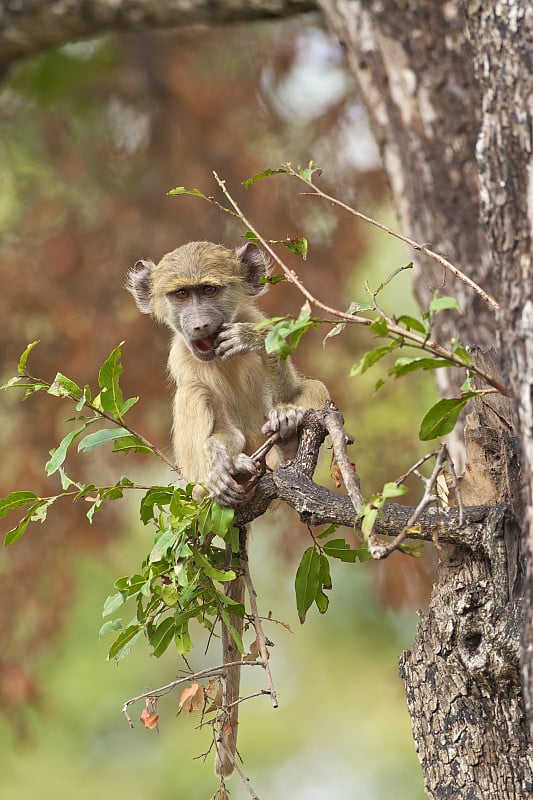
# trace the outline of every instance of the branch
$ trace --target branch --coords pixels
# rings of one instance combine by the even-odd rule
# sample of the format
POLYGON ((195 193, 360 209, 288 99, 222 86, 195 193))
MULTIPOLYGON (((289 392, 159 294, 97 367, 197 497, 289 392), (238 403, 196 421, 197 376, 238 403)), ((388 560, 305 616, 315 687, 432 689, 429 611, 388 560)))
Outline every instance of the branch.
MULTIPOLYGON (((348 313, 335 309, 316 298, 305 286, 295 271, 288 268, 270 245, 245 215, 228 190, 224 181, 214 172, 214 176, 220 188, 243 223, 254 235, 273 260, 280 268, 290 282, 294 284, 309 303, 347 323, 369 326, 374 322, 371 318, 348 313)), ((458 367, 469 370, 495 389, 504 396, 509 396, 509 392, 506 386, 499 380, 472 364, 467 364, 455 354, 441 345, 419 334, 398 325, 387 323, 388 333, 396 337, 402 342, 413 343, 415 346, 446 360, 458 367)), ((358 213, 346 205, 347 209, 357 215, 358 213)), ((334 201, 340 205, 345 205, 338 201, 334 201)), ((298 173, 291 172, 298 177, 298 173)), ((323 196, 329 199, 328 194, 323 196)), ((211 202, 210 198, 204 198, 211 202)), ((283 168, 289 170, 288 166, 283 168)), ((315 187, 311 182, 310 186, 315 187)))
POLYGON ((161 0, 51 0, 20 0, 16 3, 3 3, 0 9, 0 74, 5 73, 9 66, 16 61, 39 53, 49 48, 59 46, 72 41, 114 31, 118 32, 157 29, 166 31, 172 28, 199 24, 210 25, 279 18, 317 9, 317 4, 312 0, 256 0, 252 3, 242 0, 161 0))
MULTIPOLYGON (((305 413, 300 435, 299 448, 295 459, 282 465, 259 480, 254 495, 248 503, 235 510, 235 525, 247 524, 263 514, 273 500, 280 499, 297 511, 303 523, 310 525, 334 524, 359 529, 359 515, 350 496, 338 493, 316 484, 312 479, 316 466, 320 447, 326 437, 330 423, 326 422, 328 415, 337 414, 336 408, 330 406, 319 411, 309 410, 305 413)), ((492 506, 475 506, 456 508, 425 504, 423 508, 406 506, 392 503, 386 505, 374 525, 373 533, 380 536, 396 537, 407 528, 411 528, 413 516, 416 512, 416 529, 409 532, 408 539, 419 541, 449 543, 485 552, 490 558, 494 548, 494 540, 503 535, 503 531, 508 524, 513 524, 514 517, 508 505, 503 503, 492 506)))
POLYGON ((500 307, 497 301, 447 259, 429 248, 396 231, 388 226, 358 211, 336 198, 324 192, 309 180, 294 170, 290 164, 286 164, 282 166, 291 175, 306 183, 314 191, 305 195, 310 197, 317 196, 347 211, 354 216, 369 223, 405 243, 417 251, 436 261, 442 266, 449 271, 458 279, 470 288, 494 310, 498 310, 500 307))

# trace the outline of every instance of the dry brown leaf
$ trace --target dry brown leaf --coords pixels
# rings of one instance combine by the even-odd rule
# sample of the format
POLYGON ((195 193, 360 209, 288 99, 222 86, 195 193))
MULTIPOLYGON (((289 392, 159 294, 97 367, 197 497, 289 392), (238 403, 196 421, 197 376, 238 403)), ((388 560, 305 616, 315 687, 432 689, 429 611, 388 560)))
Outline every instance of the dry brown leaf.
POLYGON ((142 712, 139 719, 146 728, 150 730, 157 728, 159 716, 160 715, 153 713, 152 714, 147 706, 142 712))
POLYGON ((181 695, 179 704, 178 713, 185 707, 188 714, 198 710, 204 705, 204 689, 202 685, 195 681, 188 688, 184 689, 181 695))

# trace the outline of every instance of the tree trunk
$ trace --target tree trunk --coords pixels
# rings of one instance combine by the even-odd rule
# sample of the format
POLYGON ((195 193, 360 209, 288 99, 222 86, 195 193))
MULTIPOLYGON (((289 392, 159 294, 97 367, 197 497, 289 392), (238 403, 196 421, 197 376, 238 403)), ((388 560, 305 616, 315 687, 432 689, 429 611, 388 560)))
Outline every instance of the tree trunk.
MULTIPOLYGON (((519 651, 523 654, 524 693, 531 720, 533 634, 532 567, 527 581, 522 580, 522 550, 532 562, 531 478, 533 474, 533 324, 531 230, 533 225, 532 106, 532 5, 526 0, 454 2, 383 0, 319 0, 331 28, 342 41, 366 105, 383 160, 403 230, 419 242, 429 242, 501 302, 498 318, 463 286, 415 253, 416 293, 424 308, 437 288, 458 298, 464 314, 441 319, 436 334, 446 343, 454 336, 469 345, 500 345, 502 368, 513 399, 511 408, 494 410, 484 402, 470 418, 466 434, 468 462, 463 484, 466 503, 479 504, 505 500, 514 513, 487 528, 492 548, 445 547, 439 549, 440 569, 428 613, 423 616, 412 652, 402 655, 401 672, 405 682, 415 738, 429 798, 527 798, 533 792, 533 764, 520 682, 519 651), (521 453, 524 497, 520 490, 518 453, 521 453), (526 647, 519 647, 520 628, 526 647)), ((438 377, 442 391, 457 393, 459 377, 441 369, 438 377)))

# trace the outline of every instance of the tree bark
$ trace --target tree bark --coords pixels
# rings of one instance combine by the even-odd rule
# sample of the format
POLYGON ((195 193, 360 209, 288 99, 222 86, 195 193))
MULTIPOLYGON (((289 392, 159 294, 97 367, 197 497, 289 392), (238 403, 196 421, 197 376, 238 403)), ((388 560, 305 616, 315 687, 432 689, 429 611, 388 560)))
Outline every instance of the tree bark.
MULTIPOLYGON (((360 87, 381 153, 403 230, 417 241, 428 241, 501 302, 498 319, 465 289, 414 253, 417 297, 425 308, 436 288, 458 297, 464 314, 440 319, 437 334, 444 342, 457 335, 465 345, 498 345, 514 404, 505 414, 479 409, 467 435, 469 458, 464 487, 472 504, 503 497, 512 504, 518 523, 503 537, 495 530, 488 531, 501 552, 495 561, 474 547, 447 547, 440 550, 440 571, 428 613, 422 619, 414 648, 401 659, 415 739, 425 775, 427 795, 432 798, 526 798, 533 790, 531 753, 526 712, 531 720, 533 634, 531 481, 533 474, 532 441, 533 324, 531 234, 533 223, 532 109, 533 105, 532 30, 533 7, 525 0, 472 0, 466 3, 389 0, 319 0, 331 28, 345 45, 347 56, 360 87), (525 707, 520 690, 518 650, 522 651, 525 707), (528 556, 528 581, 520 580, 523 550, 528 556), (520 452, 525 486, 521 496, 517 457, 520 452), (491 470, 499 480, 486 480, 491 470), (517 645, 521 627, 524 645, 517 645)), ((440 370, 442 391, 457 393, 457 382, 440 370)))
POLYGON ((316 3, 312 0, 255 0, 251 2, 244 0, 46 0, 18 0, 17 2, 0 4, 0 77, 16 61, 71 41, 113 31, 127 31, 147 29, 164 29, 186 25, 228 23, 261 19, 278 18, 316 9, 316 3))

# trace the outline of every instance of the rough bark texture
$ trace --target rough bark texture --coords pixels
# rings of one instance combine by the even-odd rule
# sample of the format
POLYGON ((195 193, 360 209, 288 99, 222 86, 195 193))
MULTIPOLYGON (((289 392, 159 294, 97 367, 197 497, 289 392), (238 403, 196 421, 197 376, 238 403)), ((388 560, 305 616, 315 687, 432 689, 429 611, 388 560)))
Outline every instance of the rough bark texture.
MULTIPOLYGON (((477 409, 468 434, 469 463, 464 485, 470 504, 505 498, 513 505, 519 524, 502 536, 496 529, 485 529, 496 545, 492 555, 474 546, 442 549, 440 573, 428 614, 422 620, 414 648, 402 660, 415 738, 425 774, 427 795, 432 798, 524 798, 532 795, 532 765, 520 688, 518 633, 522 626, 525 698, 531 716, 533 639, 531 581, 521 581, 520 526, 525 518, 525 538, 531 527, 531 489, 526 485, 523 507, 517 469, 521 450, 522 474, 529 485, 533 475, 532 410, 533 348, 531 249, 533 167, 531 152, 533 89, 531 23, 533 8, 527 0, 473 0, 464 4, 426 0, 320 0, 330 26, 343 43, 361 89, 381 152, 403 229, 415 239, 430 242, 499 300, 501 308, 498 321, 465 289, 415 255, 418 298, 425 306, 434 290, 446 282, 445 293, 454 293, 460 300, 465 315, 443 321, 437 334, 445 341, 456 334, 466 344, 490 345, 499 342, 513 401, 512 410, 477 409), (511 417, 519 434, 513 436, 511 417)), ((455 388, 443 371, 440 376, 444 392, 455 388)))
POLYGON ((493 267, 501 309, 500 321, 501 345, 508 382, 515 402, 515 413, 521 441, 523 487, 526 512, 524 518, 524 541, 529 563, 528 597, 523 640, 523 682, 531 735, 533 739, 533 442, 533 273, 532 252, 533 230, 533 9, 532 3, 509 0, 493 3, 471 0, 464 3, 482 97, 482 112, 477 154, 481 176, 481 207, 493 255, 493 267))
MULTIPOLYGON (((422 615, 414 647, 400 658, 400 671, 405 683, 415 742, 424 772, 427 793, 430 798, 523 798, 530 797, 533 790, 533 759, 524 712, 520 679, 520 637, 523 620, 523 562, 520 556, 520 529, 516 520, 522 514, 518 466, 518 444, 514 436, 510 404, 503 397, 489 397, 475 402, 475 410, 468 415, 465 433, 468 466, 460 487, 464 503, 481 502, 487 506, 506 501, 513 510, 506 518, 488 517, 482 536, 476 541, 469 538, 464 544, 439 548, 439 574, 428 612, 422 615)), ((486 365, 496 375, 498 366, 495 353, 486 365)))
POLYGON ((40 52, 49 47, 111 31, 140 30, 147 28, 162 29, 184 25, 226 23, 287 16, 316 8, 316 3, 311 0, 214 0, 45 0, 17 0, 0 4, 0 75, 15 61, 40 52))

